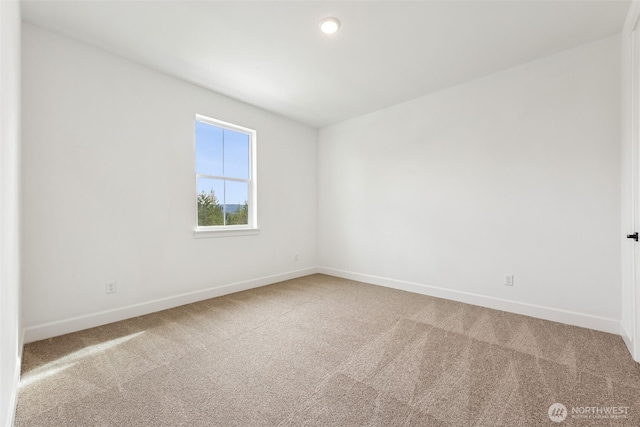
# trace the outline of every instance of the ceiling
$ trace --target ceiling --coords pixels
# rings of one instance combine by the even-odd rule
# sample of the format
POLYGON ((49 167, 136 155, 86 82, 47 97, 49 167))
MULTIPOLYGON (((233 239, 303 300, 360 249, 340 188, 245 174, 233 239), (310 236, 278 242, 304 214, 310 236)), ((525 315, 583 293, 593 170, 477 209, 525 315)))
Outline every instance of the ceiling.
POLYGON ((111 52, 217 92, 318 128, 384 108, 620 32, 630 3, 625 1, 316 1, 40 1, 22 0, 22 12, 25 21, 94 45, 111 52), (341 29, 332 36, 321 34, 317 23, 326 16, 336 16, 342 23, 341 29))

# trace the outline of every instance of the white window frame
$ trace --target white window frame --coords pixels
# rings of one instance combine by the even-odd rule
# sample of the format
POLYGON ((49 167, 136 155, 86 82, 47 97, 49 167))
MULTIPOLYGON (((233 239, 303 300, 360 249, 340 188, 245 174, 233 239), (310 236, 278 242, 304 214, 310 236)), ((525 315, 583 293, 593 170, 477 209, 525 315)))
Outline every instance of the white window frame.
POLYGON ((193 135, 194 151, 195 191, 196 198, 198 194, 197 182, 199 178, 205 178, 248 183, 248 225, 240 225, 198 226, 198 216, 197 203, 193 203, 195 220, 194 237, 198 238, 252 235, 258 234, 259 230, 257 222, 257 209, 256 150, 257 133, 255 130, 208 117, 200 114, 196 114, 196 122, 200 122, 228 130, 243 133, 249 135, 249 179, 242 179, 206 174, 199 174, 197 171, 197 163, 195 147, 196 143, 195 126, 193 135))

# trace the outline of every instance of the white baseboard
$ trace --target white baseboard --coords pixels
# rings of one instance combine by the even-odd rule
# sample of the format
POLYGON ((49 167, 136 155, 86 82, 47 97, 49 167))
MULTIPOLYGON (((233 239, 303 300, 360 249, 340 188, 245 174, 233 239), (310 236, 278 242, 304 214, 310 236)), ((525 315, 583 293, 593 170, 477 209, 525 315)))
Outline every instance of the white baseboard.
POLYGON ((524 303, 487 296, 428 285, 386 278, 324 267, 319 267, 318 272, 320 273, 367 283, 416 293, 465 303, 528 316, 562 323, 610 333, 618 335, 621 327, 620 320, 570 311, 524 303))
POLYGON ((629 336, 621 333, 621 324, 619 320, 570 311, 524 303, 476 294, 428 285, 323 267, 313 267, 264 277, 142 303, 115 309, 28 327, 24 331, 24 342, 27 343, 135 317, 207 299, 267 285, 316 273, 320 273, 357 281, 470 304, 567 324, 621 335, 629 347, 629 336))
POLYGON ((636 362, 640 363, 640 355, 636 353, 634 346, 632 335, 628 332, 623 323, 621 321, 620 328, 620 334, 632 357, 636 362))
POLYGON ((110 310, 27 327, 24 330, 24 342, 27 343, 78 331, 143 315, 191 303, 259 287, 316 273, 319 271, 316 267, 304 269, 258 278, 226 285, 178 295, 110 310))

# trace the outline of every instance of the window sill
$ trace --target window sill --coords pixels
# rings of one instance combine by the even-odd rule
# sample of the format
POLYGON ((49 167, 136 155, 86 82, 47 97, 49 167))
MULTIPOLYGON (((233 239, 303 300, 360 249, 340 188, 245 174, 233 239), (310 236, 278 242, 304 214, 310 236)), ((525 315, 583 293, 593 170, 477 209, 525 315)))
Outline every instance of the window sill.
POLYGON ((234 228, 226 227, 224 228, 197 228, 193 230, 194 238, 208 238, 229 237, 242 236, 259 235, 260 233, 259 228, 234 228))

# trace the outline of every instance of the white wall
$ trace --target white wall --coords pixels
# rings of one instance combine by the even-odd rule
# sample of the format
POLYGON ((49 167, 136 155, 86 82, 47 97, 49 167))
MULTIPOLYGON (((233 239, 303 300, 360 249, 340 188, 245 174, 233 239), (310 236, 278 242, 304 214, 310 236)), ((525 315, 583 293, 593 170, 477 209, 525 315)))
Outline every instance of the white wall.
POLYGON ((19 1, 0 1, 0 344, 0 426, 12 426, 13 422, 20 365, 21 348, 20 299, 19 194, 20 118, 20 32, 21 22, 19 1))
POLYGON ((319 263, 325 272, 596 328, 618 333, 620 314, 620 38, 614 36, 368 115, 319 130, 319 263), (503 286, 504 273, 515 274, 515 287, 503 286))
POLYGON ((316 264, 316 130, 162 74, 65 37, 25 24, 23 30, 23 177, 24 265, 23 276, 24 319, 27 341, 231 291, 308 273, 316 264), (194 120, 197 113, 257 130, 259 236, 194 239, 194 120), (117 294, 105 295, 104 282, 117 279, 117 294), (237 286, 221 287, 247 281, 237 286))

